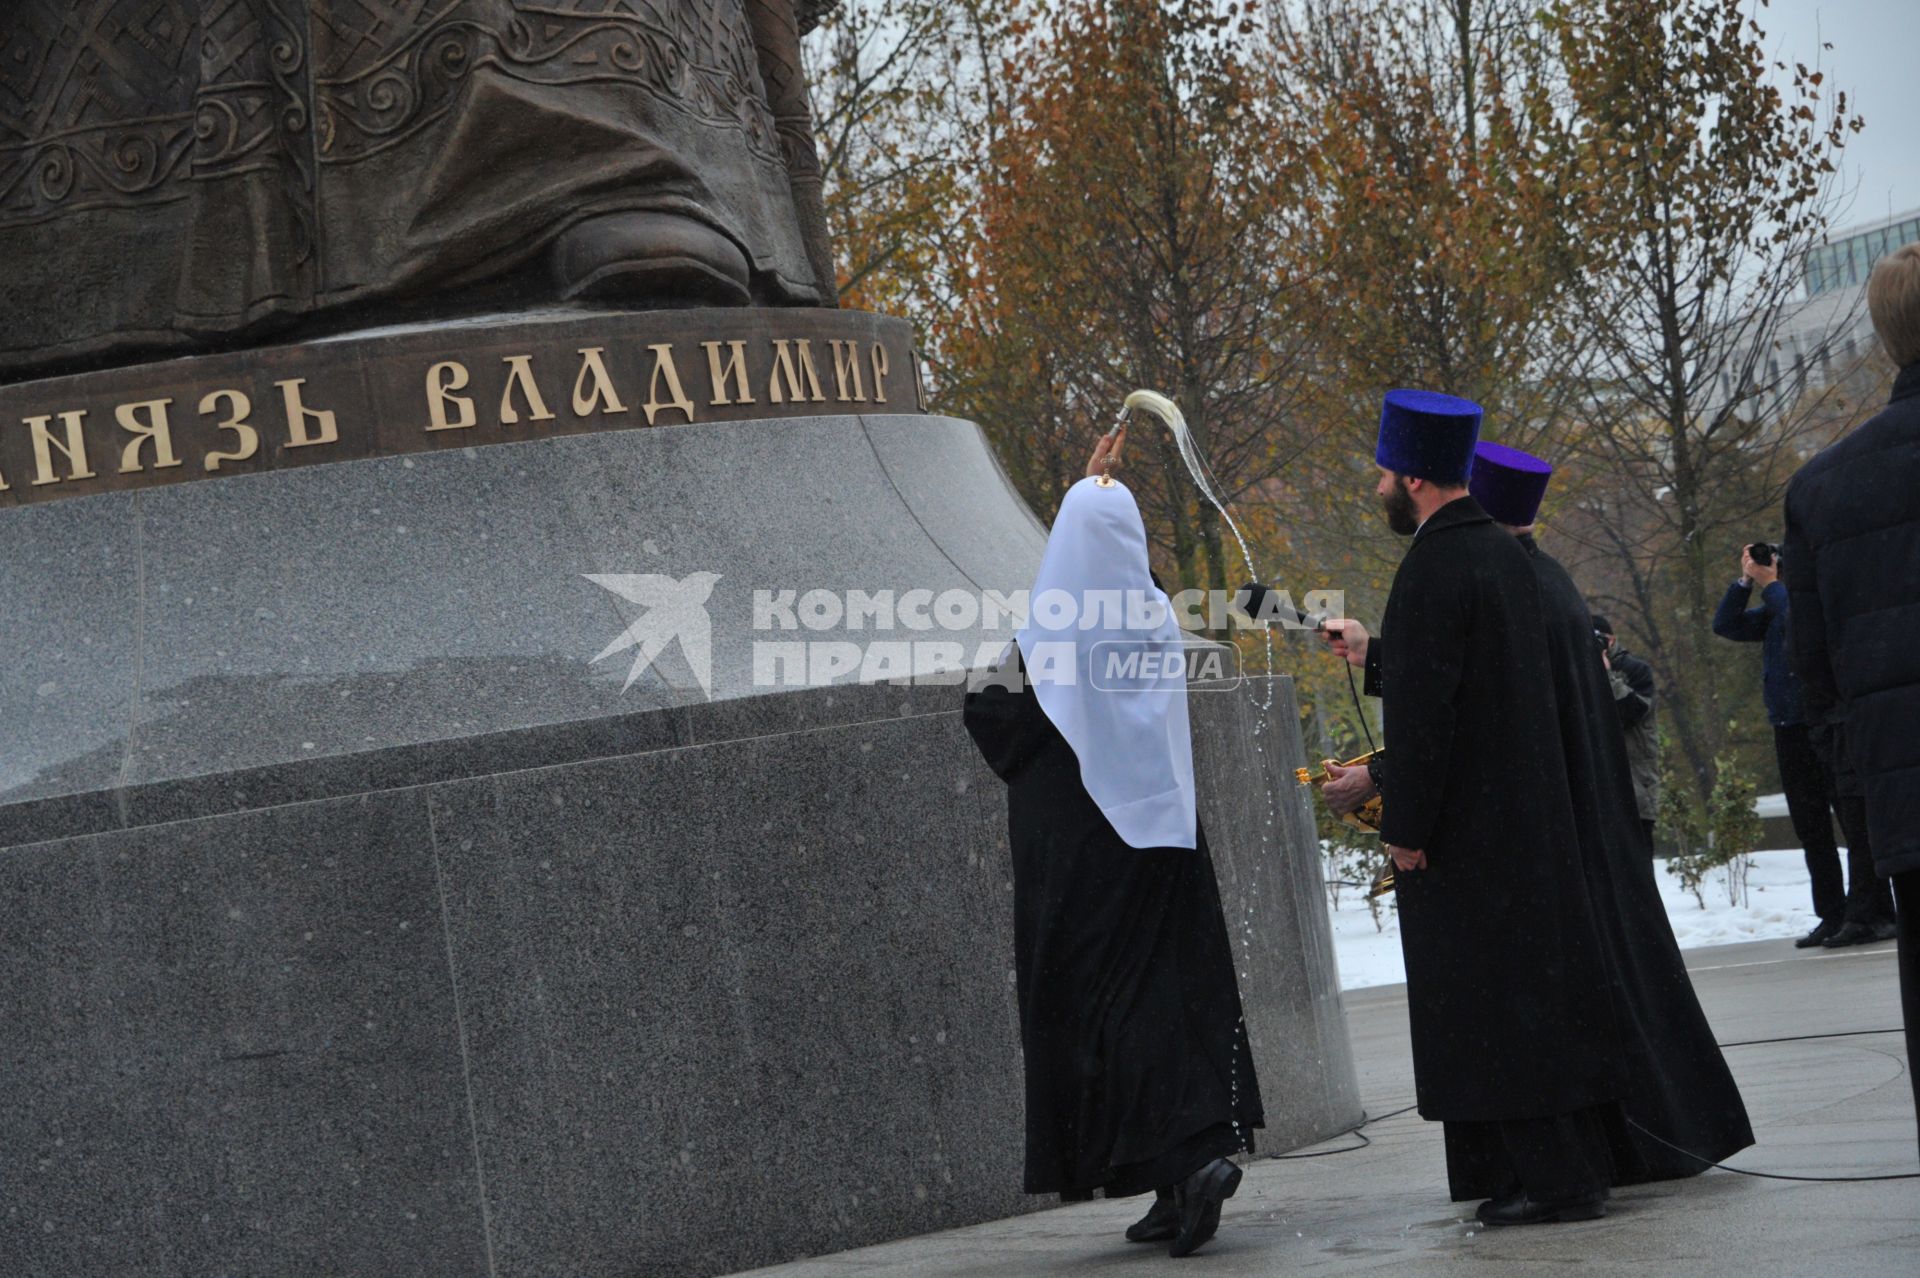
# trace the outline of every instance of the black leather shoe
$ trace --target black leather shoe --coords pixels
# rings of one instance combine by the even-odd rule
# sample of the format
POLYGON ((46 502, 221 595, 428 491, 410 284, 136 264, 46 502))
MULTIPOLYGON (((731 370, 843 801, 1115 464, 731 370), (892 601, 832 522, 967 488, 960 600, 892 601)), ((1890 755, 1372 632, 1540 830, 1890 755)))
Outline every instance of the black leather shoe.
POLYGON ((1806 935, 1795 940, 1794 944, 1796 948, 1810 948, 1823 945, 1838 929, 1833 925, 1822 921, 1806 935))
POLYGON ((1142 1218, 1126 1230, 1125 1236, 1128 1242, 1142 1243, 1170 1241, 1178 1236, 1180 1215, 1173 1191, 1170 1187, 1158 1191, 1153 1205, 1142 1218))
POLYGON ((1871 926, 1873 941, 1877 942, 1897 939, 1898 927, 1894 921, 1884 921, 1871 926))
POLYGON ((1843 948, 1876 940, 1875 930, 1871 926, 1855 922, 1847 922, 1821 942, 1822 948, 1843 948))
POLYGON ((1525 1197, 1482 1203, 1476 1213, 1477 1218, 1488 1227, 1502 1227, 1599 1219, 1606 1215, 1605 1195, 1596 1195, 1561 1203, 1539 1203, 1525 1197))
POLYGON ((1218 1157, 1178 1184, 1174 1192, 1179 1218, 1178 1232, 1169 1250, 1170 1257, 1179 1258, 1190 1255, 1215 1235, 1218 1227, 1222 1203, 1236 1192, 1243 1175, 1242 1170, 1228 1159, 1218 1157))

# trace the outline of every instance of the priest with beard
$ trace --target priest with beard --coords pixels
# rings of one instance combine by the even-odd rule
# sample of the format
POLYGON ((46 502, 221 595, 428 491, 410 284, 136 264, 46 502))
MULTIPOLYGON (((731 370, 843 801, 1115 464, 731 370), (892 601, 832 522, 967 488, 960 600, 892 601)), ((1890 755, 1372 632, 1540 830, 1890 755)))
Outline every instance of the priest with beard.
MULTIPOLYGON (((1422 1117, 1443 1122, 1453 1199, 1485 1198, 1477 1218, 1494 1227, 1602 1217, 1626 1128, 1618 1100, 1626 1093, 1618 1017, 1583 864, 1578 805, 1571 791, 1556 689, 1553 628, 1532 559, 1516 539, 1498 527, 1467 489, 1482 412, 1470 401, 1431 392, 1396 390, 1385 397, 1376 456, 1387 519, 1392 531, 1414 539, 1395 576, 1383 623, 1396 642, 1383 647, 1372 691, 1382 694, 1387 751, 1377 770, 1384 805, 1382 837, 1392 858, 1407 977, 1417 1100, 1422 1117)), ((1350 784, 1372 784, 1363 769, 1350 784)))
MULTIPOLYGON (((1622 1031, 1628 1086, 1621 1106, 1628 1121, 1623 1141, 1615 1131, 1615 1185, 1688 1177, 1754 1143, 1743 1100, 1692 987, 1656 882, 1645 827, 1639 822, 1624 740, 1587 604, 1564 566, 1538 546, 1533 528, 1553 470, 1549 463, 1515 448, 1484 440, 1477 445, 1468 491, 1495 523, 1515 538, 1530 560, 1545 612, 1559 725, 1585 875, 1622 1031)), ((1337 654, 1367 671, 1369 690, 1378 683, 1387 643, 1350 619, 1329 621, 1326 633, 1337 654)), ((1347 769, 1326 788, 1326 801, 1338 811, 1351 811, 1375 792, 1364 769, 1347 769)))
POLYGON ((1228 1156, 1251 1147, 1263 1117, 1214 870, 1197 814, 1181 631, 1149 568, 1145 529, 1131 492, 1103 475, 1111 445, 1102 440, 1085 478, 1069 490, 1056 517, 1031 596, 1032 615, 994 673, 967 694, 963 721, 986 760, 1007 787, 1015 924, 1015 969, 1025 1073, 1025 1190, 1069 1200, 1157 1192, 1152 1209, 1126 1233, 1131 1242, 1168 1242, 1170 1256, 1187 1256, 1212 1236, 1242 1173, 1228 1156), (1131 673, 1095 665, 1114 651, 1143 658, 1131 673), (1126 601, 1118 616, 1100 610, 1102 598, 1126 601))

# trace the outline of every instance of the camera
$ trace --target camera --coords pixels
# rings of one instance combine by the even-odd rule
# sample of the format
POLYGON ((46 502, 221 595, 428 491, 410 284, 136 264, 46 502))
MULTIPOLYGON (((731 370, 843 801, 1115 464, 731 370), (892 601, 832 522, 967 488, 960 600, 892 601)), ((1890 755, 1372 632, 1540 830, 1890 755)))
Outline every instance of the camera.
POLYGON ((1609 649, 1611 642, 1610 637, 1598 629, 1592 632, 1598 648, 1603 653, 1609 649))
POLYGON ((1775 562, 1779 548, 1775 544, 1763 542, 1750 543, 1747 548, 1747 552, 1754 563, 1763 566, 1770 566, 1775 562))

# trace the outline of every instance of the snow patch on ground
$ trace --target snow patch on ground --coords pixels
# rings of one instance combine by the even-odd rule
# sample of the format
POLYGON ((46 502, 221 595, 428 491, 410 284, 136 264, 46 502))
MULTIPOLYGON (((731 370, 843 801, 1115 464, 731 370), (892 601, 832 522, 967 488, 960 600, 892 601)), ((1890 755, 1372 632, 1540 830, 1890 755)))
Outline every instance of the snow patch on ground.
MULTIPOLYGON (((1803 853, 1796 849, 1751 853, 1746 905, 1731 902, 1725 870, 1712 871, 1700 887, 1705 905, 1684 889, 1663 860, 1656 862, 1656 871, 1675 937, 1683 949, 1803 935, 1815 925, 1803 853)), ((1330 911, 1335 951, 1343 988, 1352 989, 1405 982, 1397 918, 1385 897, 1378 929, 1369 912, 1363 891, 1345 887, 1341 892, 1338 906, 1330 911)))

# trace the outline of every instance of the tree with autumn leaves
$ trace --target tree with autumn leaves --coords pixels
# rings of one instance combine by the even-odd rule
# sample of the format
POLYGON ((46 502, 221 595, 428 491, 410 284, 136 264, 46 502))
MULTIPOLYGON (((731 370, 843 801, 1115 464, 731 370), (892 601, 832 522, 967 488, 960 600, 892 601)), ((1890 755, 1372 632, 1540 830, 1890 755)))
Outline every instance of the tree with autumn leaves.
MULTIPOLYGON (((939 354, 948 403, 984 424, 1021 488, 1045 508, 1078 476, 1087 440, 1113 422, 1128 392, 1146 386, 1175 398, 1226 499, 1245 499, 1299 456, 1302 444, 1285 426, 1303 378, 1308 336, 1289 321, 1300 280, 1290 242, 1301 233, 1301 209, 1290 188, 1295 171, 1246 14, 1202 0, 1069 0, 1037 26, 1022 58, 1007 64, 1008 121, 993 139, 979 193, 979 227, 953 320, 943 331, 939 354)), ((1217 590, 1241 583, 1247 571, 1235 540, 1200 494, 1166 431, 1143 427, 1132 432, 1124 470, 1176 579, 1217 590)))
MULTIPOLYGON (((1267 36, 1288 133, 1305 140, 1297 149, 1307 234, 1294 244, 1308 285, 1297 323, 1317 336, 1307 419, 1321 424, 1313 465, 1288 472, 1271 494, 1293 516, 1285 543, 1276 548, 1280 571, 1295 580, 1329 577, 1345 589, 1354 615, 1376 619, 1404 546, 1381 521, 1373 491, 1372 448, 1381 392, 1394 385, 1439 388, 1471 398, 1487 407, 1489 431, 1515 446, 1552 451, 1578 401, 1573 389, 1557 379, 1534 376, 1565 339, 1565 227, 1557 212, 1554 176, 1540 165, 1540 112, 1556 86, 1551 46, 1524 0, 1302 0, 1278 13, 1267 36)), ((1322 702, 1330 734, 1352 739, 1351 697, 1337 679, 1322 702)), ((1308 677, 1323 676, 1310 662, 1298 664, 1308 677)))

